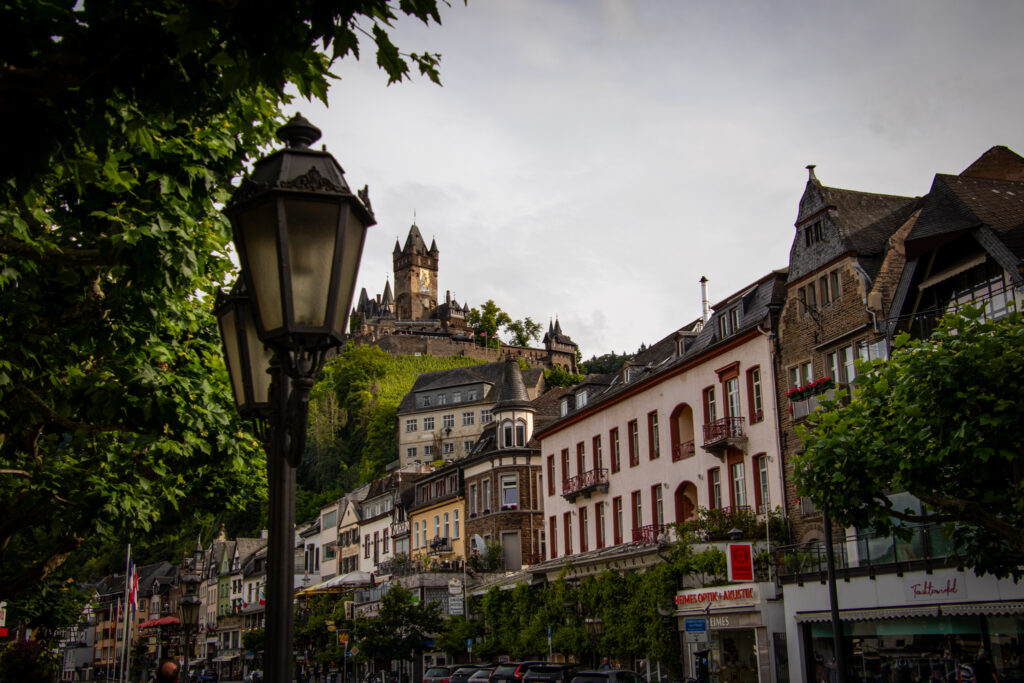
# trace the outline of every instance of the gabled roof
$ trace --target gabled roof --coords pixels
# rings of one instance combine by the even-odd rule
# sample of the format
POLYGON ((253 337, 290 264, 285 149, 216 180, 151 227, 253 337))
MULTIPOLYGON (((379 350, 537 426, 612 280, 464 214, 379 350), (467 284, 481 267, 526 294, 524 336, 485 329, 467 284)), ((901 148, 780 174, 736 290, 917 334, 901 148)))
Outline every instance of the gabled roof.
MULTIPOLYGON (((488 385, 482 393, 481 399, 475 402, 494 402, 499 396, 504 381, 505 361, 497 362, 425 373, 420 374, 410 391, 404 396, 398 408, 398 414, 408 413, 416 409, 416 395, 423 392, 440 390, 455 387, 482 383, 488 385)), ((543 379, 543 370, 539 368, 532 368, 522 371, 522 379, 526 388, 539 387, 543 379)), ((433 405, 432 410, 438 408, 433 405)))
MULTIPOLYGON (((641 355, 644 361, 627 364, 604 390, 588 394, 587 405, 580 410, 589 412, 643 383, 654 380, 700 358, 703 354, 714 351, 717 347, 751 331, 768 320, 770 304, 781 304, 785 297, 786 269, 779 269, 727 298, 718 305, 708 322, 696 335, 689 336, 681 354, 677 353, 677 337, 679 330, 674 331, 648 349, 641 355), (737 305, 740 309, 739 326, 726 337, 720 335, 718 321, 737 305)), ((535 428, 535 435, 557 429, 558 425, 574 419, 579 410, 571 410, 567 415, 535 428)), ((689 324, 684 330, 692 331, 693 322, 689 324)), ((575 391, 575 386, 568 390, 575 391)))
POLYGON ((1019 258, 1024 257, 1024 159, 1004 147, 993 147, 960 175, 937 174, 928 195, 923 200, 921 214, 906 240, 909 255, 914 255, 966 232, 980 228, 989 228, 1019 258), (1001 173, 1003 177, 992 177, 1001 173))

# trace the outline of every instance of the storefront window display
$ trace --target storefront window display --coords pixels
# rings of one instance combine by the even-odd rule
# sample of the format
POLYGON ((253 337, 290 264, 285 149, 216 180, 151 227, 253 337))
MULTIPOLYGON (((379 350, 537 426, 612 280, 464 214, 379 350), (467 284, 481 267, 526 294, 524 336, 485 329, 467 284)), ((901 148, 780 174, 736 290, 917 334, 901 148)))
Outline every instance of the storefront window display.
MULTIPOLYGON (((1020 669, 1023 657, 1024 616, 945 616, 937 613, 934 617, 899 618, 844 622, 844 630, 850 649, 849 661, 860 681, 867 683, 901 683, 905 681, 973 681, 972 667, 980 649, 985 647, 1002 683, 1024 683, 1024 673, 1020 669)), ((815 683, 830 683, 835 680, 832 628, 830 623, 805 624, 805 636, 810 638, 812 658, 807 664, 815 683)))
POLYGON ((712 683, 755 683, 759 682, 758 671, 757 642, 754 629, 735 629, 713 632, 711 636, 710 669, 712 683))

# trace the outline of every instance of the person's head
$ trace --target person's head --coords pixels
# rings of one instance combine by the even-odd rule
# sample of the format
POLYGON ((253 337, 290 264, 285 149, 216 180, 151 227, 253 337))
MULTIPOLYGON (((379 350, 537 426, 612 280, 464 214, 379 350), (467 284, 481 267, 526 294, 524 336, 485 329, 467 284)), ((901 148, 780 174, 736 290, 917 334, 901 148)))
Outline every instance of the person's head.
POLYGON ((176 661, 169 659, 164 659, 159 664, 156 671, 156 679, 157 683, 178 683, 179 673, 179 668, 176 661))
POLYGON ((609 658, 606 656, 605 658, 604 656, 602 662, 606 664, 609 663, 609 658))

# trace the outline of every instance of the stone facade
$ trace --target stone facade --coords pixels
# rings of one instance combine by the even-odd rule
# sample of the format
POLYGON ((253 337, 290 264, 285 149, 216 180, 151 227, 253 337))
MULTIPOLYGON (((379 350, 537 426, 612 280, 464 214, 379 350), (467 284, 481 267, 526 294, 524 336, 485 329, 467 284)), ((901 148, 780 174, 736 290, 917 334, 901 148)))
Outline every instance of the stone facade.
MULTIPOLYGON (((802 449, 794 428, 818 403, 814 396, 792 401, 790 391, 830 377, 834 383, 833 393, 848 394, 848 382, 854 378, 853 359, 888 355, 883 322, 905 263, 903 242, 918 216, 917 199, 856 192, 822 186, 811 168, 795 227, 785 299, 780 316, 775 373, 781 449, 788 483, 792 474, 792 457, 802 449)), ((786 487, 785 499, 796 542, 819 540, 823 537, 822 514, 806 501, 798 500, 791 484, 786 487)))

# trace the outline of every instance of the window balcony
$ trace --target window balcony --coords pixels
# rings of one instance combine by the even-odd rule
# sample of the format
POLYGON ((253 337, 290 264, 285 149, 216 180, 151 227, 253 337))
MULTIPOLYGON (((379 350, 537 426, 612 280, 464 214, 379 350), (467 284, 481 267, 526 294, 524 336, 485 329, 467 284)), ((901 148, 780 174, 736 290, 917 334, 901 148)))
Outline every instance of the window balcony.
POLYGON ((632 530, 632 544, 637 546, 644 545, 653 545, 658 543, 660 539, 665 538, 667 541, 667 526, 663 524, 650 524, 632 530))
POLYGON ((672 461, 674 462, 689 458, 695 455, 695 442, 691 440, 686 442, 674 444, 672 448, 672 461))
POLYGON ((437 537, 430 541, 428 551, 428 555, 440 555, 452 552, 452 547, 450 539, 446 537, 437 537))
POLYGON ((717 455, 722 455, 727 448, 741 448, 746 444, 747 438, 743 431, 744 418, 739 416, 721 418, 703 426, 704 441, 702 445, 704 449, 717 455))
POLYGON ((608 470, 604 468, 596 468, 575 476, 563 482, 563 491, 562 495, 567 501, 572 502, 581 495, 588 498, 595 492, 608 493, 608 470))
MULTIPOLYGON (((956 565, 949 558, 952 551, 951 543, 944 536, 941 524, 912 526, 907 538, 880 536, 870 531, 834 539, 834 556, 837 577, 846 579, 857 576, 875 577, 880 574, 895 574, 900 577, 906 571, 924 570, 929 572, 933 569, 956 565)), ((774 565, 777 578, 780 583, 812 581, 816 580, 825 581, 826 573, 825 545, 819 541, 780 547, 774 552, 774 565)))

